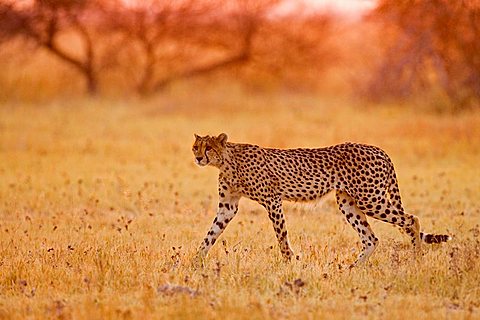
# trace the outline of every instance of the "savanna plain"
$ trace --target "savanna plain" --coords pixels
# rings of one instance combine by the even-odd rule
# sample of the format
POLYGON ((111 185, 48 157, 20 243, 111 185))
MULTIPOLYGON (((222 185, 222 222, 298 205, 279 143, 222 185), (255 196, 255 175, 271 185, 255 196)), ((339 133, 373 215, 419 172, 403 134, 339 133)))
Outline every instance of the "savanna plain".
POLYGON ((332 319, 480 319, 480 112, 468 111, 458 114, 440 113, 398 105, 369 106, 343 99, 331 99, 315 95, 282 93, 258 94, 234 88, 207 89, 179 86, 153 99, 63 99, 37 104, 6 102, 0 108, 0 318, 11 319, 103 319, 107 318, 180 319, 332 319), (292 247, 301 259, 287 263, 282 260, 271 224, 263 207, 246 199, 241 200, 239 212, 211 251, 203 267, 195 268, 192 263, 196 250, 214 218, 217 205, 217 168, 195 166, 191 149, 194 134, 217 134, 227 132, 230 141, 251 143, 269 147, 319 147, 349 141, 373 144, 385 149, 395 163, 405 209, 419 217, 424 232, 451 234, 453 240, 443 245, 424 245, 422 257, 415 259, 408 239, 394 228, 378 221, 369 220, 380 241, 379 247, 366 266, 348 269, 360 249, 358 237, 338 211, 332 193, 317 203, 288 203, 284 206, 292 247))

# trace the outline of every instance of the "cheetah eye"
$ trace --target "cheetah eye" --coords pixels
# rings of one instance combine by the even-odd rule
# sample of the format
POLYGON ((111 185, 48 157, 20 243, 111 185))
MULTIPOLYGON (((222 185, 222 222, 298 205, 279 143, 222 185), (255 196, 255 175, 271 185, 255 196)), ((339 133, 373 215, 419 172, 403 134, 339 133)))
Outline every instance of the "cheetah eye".
POLYGON ((194 151, 198 151, 198 146, 194 146, 193 149, 194 151))
POLYGON ((211 146, 206 146, 206 151, 210 151, 212 148, 211 146))

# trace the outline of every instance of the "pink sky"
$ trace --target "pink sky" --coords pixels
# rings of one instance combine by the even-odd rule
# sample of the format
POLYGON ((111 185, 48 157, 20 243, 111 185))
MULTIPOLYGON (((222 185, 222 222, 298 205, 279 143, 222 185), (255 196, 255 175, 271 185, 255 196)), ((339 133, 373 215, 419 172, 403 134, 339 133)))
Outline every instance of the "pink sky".
POLYGON ((330 8, 348 13, 365 12, 363 11, 371 9, 375 6, 376 2, 375 0, 303 0, 307 3, 313 6, 320 8, 330 8))
MULTIPOLYGON (((367 11, 374 8, 377 0, 282 0, 280 6, 280 12, 288 12, 294 8, 301 7, 321 10, 325 10, 325 9, 353 16, 360 16, 367 11)), ((129 4, 142 3, 144 0, 122 0, 124 3, 129 4)), ((28 0, 18 0, 21 1, 30 1, 28 0)))
POLYGON ((300 6, 315 9, 324 10, 326 9, 345 14, 353 17, 360 16, 367 11, 375 7, 376 0, 284 0, 284 3, 280 6, 282 7, 281 11, 288 11, 296 7, 300 6))

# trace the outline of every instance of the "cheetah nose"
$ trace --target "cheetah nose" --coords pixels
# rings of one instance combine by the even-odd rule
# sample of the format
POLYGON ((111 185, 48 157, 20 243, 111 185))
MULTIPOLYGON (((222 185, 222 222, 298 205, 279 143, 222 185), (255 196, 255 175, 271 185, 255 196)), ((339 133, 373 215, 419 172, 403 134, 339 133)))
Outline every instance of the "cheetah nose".
POLYGON ((196 160, 199 162, 204 158, 202 157, 196 157, 196 160))

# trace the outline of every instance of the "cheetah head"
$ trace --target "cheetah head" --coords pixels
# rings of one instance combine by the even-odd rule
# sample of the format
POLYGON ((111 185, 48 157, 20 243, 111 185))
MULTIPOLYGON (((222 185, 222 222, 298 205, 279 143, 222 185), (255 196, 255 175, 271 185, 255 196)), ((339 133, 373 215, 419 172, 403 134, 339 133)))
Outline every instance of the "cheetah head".
POLYGON ((195 158, 195 162, 200 166, 204 166, 208 165, 217 166, 221 165, 223 161, 223 155, 226 145, 228 137, 225 133, 222 133, 217 137, 206 136, 202 137, 195 134, 195 141, 192 148, 193 153, 195 158))

